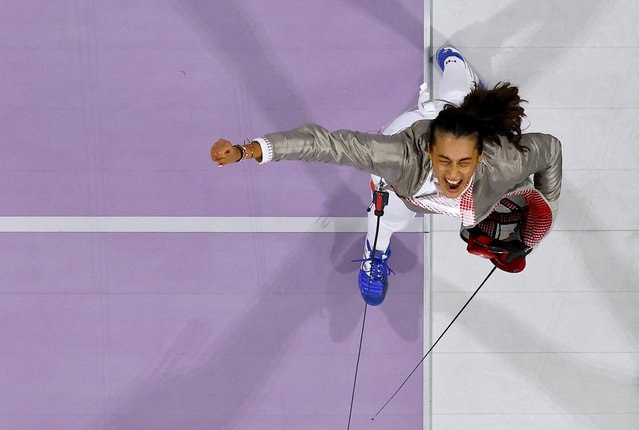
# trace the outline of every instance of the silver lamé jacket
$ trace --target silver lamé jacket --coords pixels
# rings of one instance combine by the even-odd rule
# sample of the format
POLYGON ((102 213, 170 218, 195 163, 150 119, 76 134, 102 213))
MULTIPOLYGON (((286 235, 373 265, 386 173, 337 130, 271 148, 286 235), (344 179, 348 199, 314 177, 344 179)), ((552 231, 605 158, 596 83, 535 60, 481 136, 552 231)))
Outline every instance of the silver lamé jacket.
MULTIPOLYGON (((431 167, 427 149, 430 120, 416 121, 411 127, 395 135, 370 134, 346 130, 331 132, 321 126, 309 124, 290 131, 264 135, 272 161, 289 160, 314 161, 349 166, 382 177, 412 211, 423 213, 430 213, 423 208, 413 204, 407 200, 418 192, 428 177, 431 167)), ((476 224, 487 218, 503 197, 517 194, 532 198, 541 205, 529 215, 543 217, 543 222, 528 226, 530 231, 535 231, 528 244, 532 247, 547 234, 556 216, 562 180, 562 156, 560 141, 551 135, 538 133, 523 134, 520 144, 530 149, 522 153, 504 138, 500 145, 489 141, 484 142, 483 156, 475 171, 472 195, 476 224)))

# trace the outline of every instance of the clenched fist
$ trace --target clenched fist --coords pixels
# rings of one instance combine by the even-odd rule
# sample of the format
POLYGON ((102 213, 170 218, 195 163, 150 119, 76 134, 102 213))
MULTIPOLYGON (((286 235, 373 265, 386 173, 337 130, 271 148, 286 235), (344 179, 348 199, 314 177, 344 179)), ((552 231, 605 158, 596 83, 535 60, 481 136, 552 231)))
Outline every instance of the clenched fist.
POLYGON ((216 162, 220 167, 227 164, 232 163, 239 161, 242 156, 242 152, 239 148, 235 147, 228 141, 223 139, 219 139, 211 148, 211 157, 212 161, 216 162))

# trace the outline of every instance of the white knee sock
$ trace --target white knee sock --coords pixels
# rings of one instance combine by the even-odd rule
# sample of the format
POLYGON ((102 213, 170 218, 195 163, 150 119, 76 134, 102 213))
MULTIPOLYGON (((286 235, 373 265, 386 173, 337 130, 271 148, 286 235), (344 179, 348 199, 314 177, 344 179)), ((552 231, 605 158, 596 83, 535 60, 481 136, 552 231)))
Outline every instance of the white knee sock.
POLYGON ((468 71, 464 62, 457 57, 451 56, 445 64, 442 80, 440 81, 436 98, 445 100, 458 105, 462 103, 464 97, 473 89, 474 83, 472 76, 468 71))

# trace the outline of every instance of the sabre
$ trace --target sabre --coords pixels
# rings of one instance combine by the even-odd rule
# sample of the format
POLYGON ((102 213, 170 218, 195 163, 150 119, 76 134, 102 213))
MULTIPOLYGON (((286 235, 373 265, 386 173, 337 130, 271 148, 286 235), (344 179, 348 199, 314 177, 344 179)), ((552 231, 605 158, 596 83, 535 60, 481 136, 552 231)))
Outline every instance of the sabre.
POLYGON ((494 272, 498 266, 494 266, 490 272, 471 296, 459 311, 446 328, 426 353, 393 394, 371 419, 374 420, 399 392, 410 378, 423 362, 427 357, 440 340, 471 301, 494 272))

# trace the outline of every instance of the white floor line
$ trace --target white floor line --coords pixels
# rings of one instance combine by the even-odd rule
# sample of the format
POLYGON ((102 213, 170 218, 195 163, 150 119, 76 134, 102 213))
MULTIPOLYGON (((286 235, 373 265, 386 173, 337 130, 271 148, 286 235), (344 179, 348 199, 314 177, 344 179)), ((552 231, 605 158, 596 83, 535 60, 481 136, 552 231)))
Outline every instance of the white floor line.
MULTIPOLYGON (((367 229, 367 217, 134 217, 75 217, 41 216, 27 217, 0 217, 0 233, 167 233, 303 233, 307 232, 318 233, 365 233, 367 229)), ((404 232, 415 233, 423 233, 423 222, 421 217, 416 217, 404 232)))
MULTIPOLYGON (((423 353, 425 354, 432 342, 432 321, 433 317, 432 310, 432 253, 433 249, 432 240, 432 235, 428 233, 433 231, 433 215, 423 215, 423 240, 424 244, 423 267, 423 353)), ((424 18, 423 25, 424 29, 423 42, 423 77, 428 86, 431 95, 434 95, 433 80, 433 69, 431 59, 433 52, 433 7, 432 0, 424 0, 424 18)), ((423 430, 432 430, 432 404, 433 400, 432 385, 432 360, 430 356, 422 366, 423 378, 423 402, 422 413, 423 421, 422 426, 423 430)))

